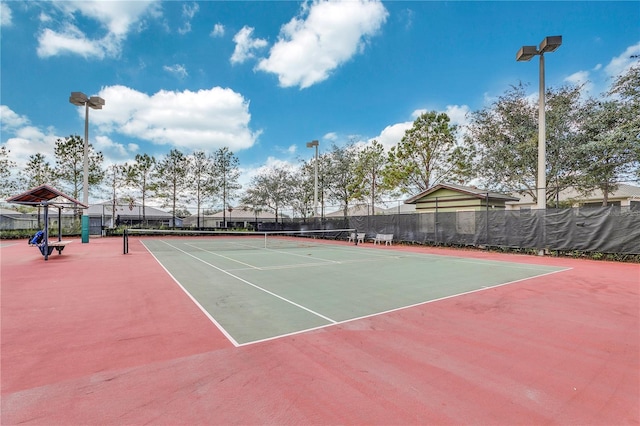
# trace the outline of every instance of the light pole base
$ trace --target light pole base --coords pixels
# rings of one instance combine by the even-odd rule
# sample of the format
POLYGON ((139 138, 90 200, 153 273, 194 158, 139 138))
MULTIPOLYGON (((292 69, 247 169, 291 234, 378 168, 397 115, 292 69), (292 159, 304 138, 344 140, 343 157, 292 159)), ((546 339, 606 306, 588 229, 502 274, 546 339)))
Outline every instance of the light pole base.
POLYGON ((85 215, 84 214, 81 218, 81 235, 82 243, 89 243, 89 216, 85 215))

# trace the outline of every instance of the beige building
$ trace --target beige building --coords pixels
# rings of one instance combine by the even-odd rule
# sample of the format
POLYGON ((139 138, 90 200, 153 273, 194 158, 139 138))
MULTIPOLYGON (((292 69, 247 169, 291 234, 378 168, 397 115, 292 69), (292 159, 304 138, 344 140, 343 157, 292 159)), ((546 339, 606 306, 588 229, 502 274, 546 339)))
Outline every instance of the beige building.
POLYGON ((517 202, 518 198, 512 196, 481 189, 471 186, 464 186, 446 183, 441 183, 430 188, 413 197, 405 200, 405 204, 414 204, 417 213, 438 212, 476 211, 483 210, 505 210, 507 202, 517 202))

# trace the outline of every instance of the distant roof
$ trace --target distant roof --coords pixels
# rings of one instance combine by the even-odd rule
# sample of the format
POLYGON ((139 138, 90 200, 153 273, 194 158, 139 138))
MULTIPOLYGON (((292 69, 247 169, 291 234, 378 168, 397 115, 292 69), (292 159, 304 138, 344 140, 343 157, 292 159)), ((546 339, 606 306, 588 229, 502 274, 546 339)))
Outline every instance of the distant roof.
MULTIPOLYGON (((243 219, 251 219, 255 220, 256 216, 259 219, 275 219, 275 214, 269 211, 260 210, 256 212, 251 207, 245 206, 238 206, 234 207, 231 207, 231 212, 227 211, 220 211, 210 215, 201 215, 201 217, 212 218, 223 218, 223 216, 229 220, 232 218, 240 220, 243 219)), ((192 215, 195 217, 197 215, 192 215)))
MULTIPOLYGON (((603 197, 603 191, 598 189, 592 191, 586 195, 572 187, 560 191, 559 198, 560 201, 591 202, 602 201, 603 197)), ((627 184, 617 184, 617 190, 609 191, 608 198, 610 200, 628 199, 633 200, 640 200, 640 187, 627 184)), ((531 195, 523 193, 524 194, 513 194, 521 196, 519 202, 509 202, 510 205, 522 205, 533 204, 535 203, 531 195)))
POLYGON ((27 205, 52 205, 60 208, 67 207, 75 207, 88 208, 88 206, 66 194, 52 187, 45 184, 29 190, 21 194, 6 199, 6 202, 27 205))
MULTIPOLYGON (((145 217, 150 218, 171 218, 173 217, 172 213, 151 206, 145 205, 144 210, 142 209, 142 205, 138 203, 125 203, 117 202, 115 206, 116 208, 116 215, 120 215, 122 218, 129 217, 138 217, 144 213, 145 217)), ((105 202, 94 204, 90 206, 88 211, 90 215, 104 214, 108 216, 112 216, 113 205, 113 201, 105 201, 105 202)))
POLYGON ((518 201, 518 198, 508 195, 490 191, 485 189, 480 189, 476 187, 465 186, 447 183, 441 183, 430 188, 404 201, 405 204, 415 204, 420 199, 428 195, 441 189, 448 189, 459 192, 464 193, 473 197, 483 199, 487 198, 508 201, 518 201))

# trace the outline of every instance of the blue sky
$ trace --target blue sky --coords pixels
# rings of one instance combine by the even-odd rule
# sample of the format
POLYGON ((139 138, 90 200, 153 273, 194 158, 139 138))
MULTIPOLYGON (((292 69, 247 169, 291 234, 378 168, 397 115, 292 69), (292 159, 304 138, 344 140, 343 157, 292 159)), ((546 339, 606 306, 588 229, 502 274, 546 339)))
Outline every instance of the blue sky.
POLYGON ((457 2, 422 1, 364 2, 354 0, 341 2, 131 1, 1 1, 1 144, 11 149, 11 158, 22 166, 32 153, 44 153, 52 164, 55 139, 84 133, 84 110, 67 101, 72 90, 105 98, 104 110, 90 110, 90 142, 105 155, 105 165, 130 161, 140 152, 160 157, 173 148, 211 152, 226 145, 239 157, 245 183, 261 167, 296 163, 298 158, 312 158, 313 152, 304 145, 310 140, 319 139, 321 152, 352 139, 366 142, 376 138, 387 147, 395 145, 422 110, 447 111, 453 122, 464 126, 466 113, 481 109, 519 80, 528 84, 533 97, 537 96, 538 58, 528 63, 515 62, 515 54, 522 45, 537 45, 547 35, 563 35, 563 44, 556 52, 545 55, 547 86, 585 82, 593 96, 605 91, 613 78, 633 61, 628 56, 640 54, 640 2, 624 2, 457 2))

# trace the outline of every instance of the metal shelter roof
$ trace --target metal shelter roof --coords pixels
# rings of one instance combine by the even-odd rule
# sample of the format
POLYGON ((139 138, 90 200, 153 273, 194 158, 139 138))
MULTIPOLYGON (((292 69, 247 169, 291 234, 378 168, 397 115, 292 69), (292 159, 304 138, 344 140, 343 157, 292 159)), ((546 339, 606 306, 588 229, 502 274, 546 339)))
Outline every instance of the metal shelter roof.
POLYGON ((88 206, 66 194, 52 187, 45 184, 31 189, 21 194, 6 199, 6 202, 25 205, 43 205, 54 206, 60 208, 71 207, 88 208, 88 206))

